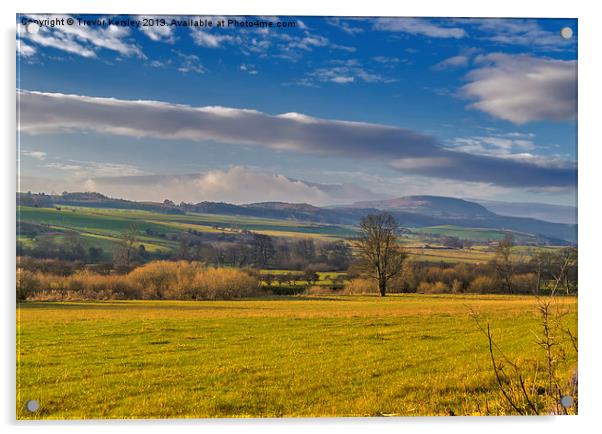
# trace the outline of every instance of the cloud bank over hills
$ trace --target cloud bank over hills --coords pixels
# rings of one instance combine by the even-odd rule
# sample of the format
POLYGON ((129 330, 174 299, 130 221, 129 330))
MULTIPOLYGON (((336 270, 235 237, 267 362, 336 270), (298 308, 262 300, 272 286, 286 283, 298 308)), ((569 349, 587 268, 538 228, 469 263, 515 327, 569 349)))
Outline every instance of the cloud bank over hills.
POLYGON ((171 140, 204 141, 211 140, 226 144, 251 145, 266 149, 333 158, 381 160, 385 166, 406 174, 473 182, 481 182, 510 187, 541 187, 570 188, 576 186, 576 165, 568 161, 548 160, 544 158, 533 159, 531 155, 503 157, 475 154, 449 149, 439 145, 434 137, 413 130, 379 124, 317 118, 298 113, 272 115, 255 110, 211 106, 199 107, 146 100, 128 100, 19 90, 18 97, 20 116, 19 131, 29 134, 40 134, 91 131, 103 134, 171 140))

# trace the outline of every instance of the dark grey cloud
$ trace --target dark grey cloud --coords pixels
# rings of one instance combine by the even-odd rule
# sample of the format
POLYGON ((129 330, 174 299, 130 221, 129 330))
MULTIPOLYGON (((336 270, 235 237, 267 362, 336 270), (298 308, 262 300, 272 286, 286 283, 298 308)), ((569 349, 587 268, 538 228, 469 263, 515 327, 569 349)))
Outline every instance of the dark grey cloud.
POLYGON ((545 158, 532 158, 517 156, 501 158, 449 150, 438 146, 434 138, 408 129, 369 123, 322 119, 296 113, 272 115, 253 110, 218 107, 194 107, 154 101, 134 101, 76 95, 37 92, 21 90, 18 95, 20 120, 19 127, 22 132, 32 134, 89 130, 105 134, 193 141, 214 140, 222 143, 252 145, 269 149, 289 151, 318 156, 379 159, 401 172, 439 178, 489 183, 505 186, 548 187, 575 187, 575 167, 570 163, 560 164, 556 161, 549 165, 545 158))
POLYGON ((427 157, 400 159, 392 161, 391 166, 406 173, 457 180, 473 182, 485 182, 508 187, 576 187, 577 181, 577 170, 575 165, 568 162, 561 164, 557 160, 536 158, 528 154, 523 156, 517 155, 506 158, 479 155, 440 149, 427 157))
POLYGON ((20 130, 32 134, 76 130, 90 130, 103 133, 141 137, 188 140, 211 140, 235 144, 257 145, 277 150, 285 150, 321 156, 346 156, 355 158, 378 157, 395 157, 401 155, 420 155, 427 149, 434 147, 434 138, 410 130, 376 124, 320 119, 297 113, 271 115, 254 110, 226 108, 217 106, 193 107, 154 101, 134 101, 40 92, 19 91, 20 130))

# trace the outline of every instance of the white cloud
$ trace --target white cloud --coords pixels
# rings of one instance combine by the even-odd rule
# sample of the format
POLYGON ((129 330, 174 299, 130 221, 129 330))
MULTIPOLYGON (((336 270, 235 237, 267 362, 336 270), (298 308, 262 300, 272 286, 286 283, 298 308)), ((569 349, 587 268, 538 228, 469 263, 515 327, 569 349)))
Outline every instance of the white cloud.
POLYGON ((133 176, 137 176, 145 174, 146 172, 133 165, 120 163, 112 163, 88 161, 69 160, 66 162, 53 162, 45 164, 44 167, 51 169, 67 172, 68 176, 74 179, 79 179, 91 177, 110 177, 133 176))
POLYGON ((329 24, 333 26, 350 35, 355 35, 363 32, 364 30, 361 28, 350 24, 349 20, 345 20, 340 18, 332 17, 334 18, 327 18, 326 21, 329 24))
MULTIPOLYGON (((167 198, 179 202, 188 202, 215 201, 233 203, 245 203, 269 201, 304 202, 319 205, 340 204, 377 197, 382 197, 370 191, 350 184, 322 184, 292 179, 280 174, 262 172, 245 167, 234 166, 224 170, 214 170, 194 175, 171 175, 113 176, 85 177, 66 179, 59 183, 50 183, 55 191, 79 191, 83 190, 99 192, 114 197, 146 201, 162 201, 167 198)), ((22 184, 22 190, 47 191, 37 178, 25 177, 22 184)))
POLYGON ((468 35, 463 28, 445 26, 435 23, 429 19, 421 18, 377 18, 374 23, 374 29, 383 31, 400 32, 437 38, 452 38, 459 39, 468 35))
POLYGON ((220 48, 223 44, 227 42, 229 43, 240 42, 240 38, 236 38, 230 35, 224 35, 212 33, 195 27, 196 28, 192 28, 191 33, 193 40, 196 44, 208 48, 220 48))
POLYGON ((196 196, 205 200, 225 200, 237 203, 252 201, 288 201, 293 197, 295 201, 317 203, 328 203, 328 195, 316 186, 310 186, 300 181, 294 181, 281 175, 260 173, 241 167, 234 167, 226 171, 213 170, 199 177, 193 184, 196 196))
POLYGON ((468 56, 462 55, 457 55, 446 59, 440 62, 433 67, 435 69, 447 69, 463 67, 468 65, 469 60, 468 56))
POLYGON ((544 168, 576 169, 576 164, 557 155, 537 155, 530 152, 542 146, 536 145, 533 140, 534 135, 514 132, 490 136, 483 136, 461 137, 457 138, 452 141, 451 149, 476 155, 490 156, 498 158, 509 159, 525 163, 544 168))
MULTIPOLYGON (((381 74, 374 73, 367 70, 356 60, 350 59, 346 61, 331 61, 335 66, 319 68, 309 74, 305 78, 311 81, 328 82, 339 84, 346 84, 355 82, 376 83, 391 83, 397 81, 396 79, 382 76, 381 74)), ((306 85, 303 81, 299 81, 295 84, 306 85)))
POLYGON ((513 152, 531 150, 535 149, 536 146, 531 137, 526 138, 518 133, 511 133, 511 135, 507 134, 484 136, 460 137, 453 140, 453 148, 460 151, 484 155, 499 156, 511 154, 513 152))
POLYGON ((202 64, 200 59, 197 55, 191 54, 186 54, 181 52, 177 50, 172 50, 176 55, 179 62, 178 71, 184 73, 194 72, 197 73, 202 74, 206 72, 206 68, 202 64))
POLYGON ((245 72, 251 75, 257 75, 258 73, 254 65, 248 64, 241 64, 239 67, 240 70, 245 72))
MULTIPOLYGON (((18 23, 17 30, 19 36, 41 46, 50 47, 84 57, 90 58, 97 57, 97 49, 105 49, 117 52, 122 55, 140 57, 144 59, 144 55, 138 46, 131 42, 126 41, 130 34, 130 29, 111 25, 104 27, 81 26, 75 25, 71 26, 66 25, 51 27, 41 26, 37 33, 29 33, 23 24, 18 23)), ((73 19, 68 15, 29 15, 28 18, 41 21, 49 19, 73 19)))
POLYGON ((33 47, 27 44, 22 40, 18 38, 16 46, 17 52, 18 54, 24 57, 29 57, 35 54, 37 50, 33 47))
POLYGON ((470 82, 461 89, 467 97, 477 100, 468 107, 483 111, 495 117, 519 124, 523 124, 530 121, 543 120, 561 121, 575 119, 577 107, 577 62, 534 57, 523 55, 511 55, 499 53, 495 53, 477 57, 476 62, 484 66, 470 72, 467 77, 470 82))
POLYGON ((560 34, 560 26, 556 32, 542 29, 538 22, 533 20, 491 18, 487 19, 466 20, 467 24, 476 24, 479 30, 486 33, 485 39, 499 44, 510 45, 520 45, 536 49, 543 49, 551 51, 557 51, 569 48, 575 46, 576 38, 569 40, 562 38, 560 34))
POLYGON ((43 160, 47 157, 47 153, 42 151, 37 151, 21 150, 21 154, 38 160, 43 160))
POLYGON ((382 56, 374 56, 372 59, 377 62, 381 64, 388 65, 396 64, 400 62, 400 60, 398 57, 382 56))
POLYGON ((96 54, 94 50, 85 46, 74 38, 57 30, 51 30, 45 27, 41 28, 38 33, 28 33, 25 29, 25 27, 20 24, 18 26, 18 33, 22 38, 26 38, 38 45, 53 48, 88 58, 96 57, 96 54))
MULTIPOLYGON (((190 33, 195 44, 206 48, 215 49, 230 46, 241 51, 244 55, 265 58, 277 58, 292 61, 298 61, 309 52, 319 49, 339 50, 353 52, 356 48, 335 44, 324 36, 314 33, 304 24, 298 22, 297 28, 284 30, 261 28, 246 28, 240 32, 227 28, 191 28, 190 33)), ((209 17, 214 22, 228 18, 220 17, 209 17)), ((261 19, 276 21, 278 17, 264 17, 261 19)), ((238 16, 238 20, 245 19, 238 16)))
MULTIPOLYGON (((141 26, 140 31, 153 41, 158 42, 174 43, 175 39, 173 27, 167 25, 163 26, 159 25, 149 25, 147 26, 141 26)), ((166 22, 169 22, 168 17, 164 17, 148 16, 140 17, 140 16, 136 18, 140 20, 145 19, 165 19, 166 22)))

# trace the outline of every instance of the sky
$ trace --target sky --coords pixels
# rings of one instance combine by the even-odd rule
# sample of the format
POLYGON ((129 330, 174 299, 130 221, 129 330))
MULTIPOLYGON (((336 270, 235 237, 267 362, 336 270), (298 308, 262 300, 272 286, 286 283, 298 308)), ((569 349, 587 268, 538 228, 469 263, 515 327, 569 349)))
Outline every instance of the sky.
POLYGON ((415 18, 106 16, 92 15, 17 15, 17 74, 19 190, 36 192, 91 191, 133 200, 248 203, 266 201, 305 202, 320 206, 421 194, 504 201, 576 205, 577 145, 577 19, 501 19, 415 18))

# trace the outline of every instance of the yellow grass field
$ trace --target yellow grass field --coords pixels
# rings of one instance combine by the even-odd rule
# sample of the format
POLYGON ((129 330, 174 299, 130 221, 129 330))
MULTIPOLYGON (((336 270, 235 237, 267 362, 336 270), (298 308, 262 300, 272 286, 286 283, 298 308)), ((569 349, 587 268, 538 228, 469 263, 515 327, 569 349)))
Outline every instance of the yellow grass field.
MULTIPOLYGON (((394 295, 383 298, 370 296, 319 296, 227 301, 169 301, 25 302, 18 307, 17 418, 181 418, 232 417, 428 415, 504 414, 509 412, 496 384, 488 354, 486 337, 478 329, 470 312, 478 312, 482 322, 490 321, 497 342, 510 358, 524 360, 540 355, 533 336, 540 326, 534 297, 481 295, 394 295), (35 413, 26 412, 25 403, 34 398, 42 407, 35 413)), ((576 298, 560 298, 557 305, 564 314, 562 322, 576 332, 576 298)))

